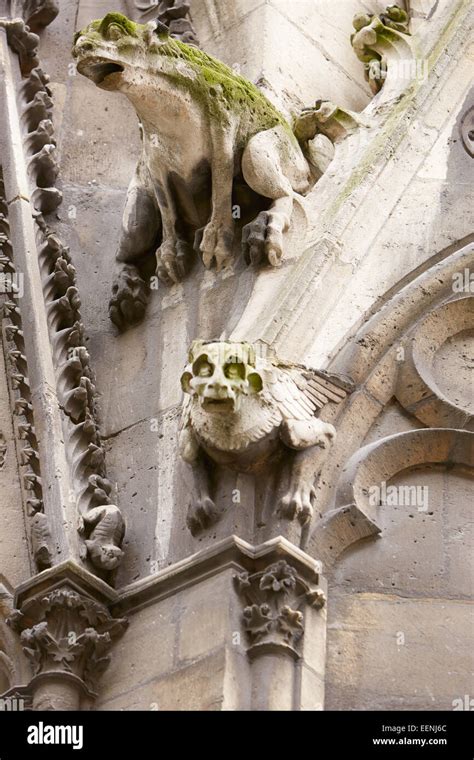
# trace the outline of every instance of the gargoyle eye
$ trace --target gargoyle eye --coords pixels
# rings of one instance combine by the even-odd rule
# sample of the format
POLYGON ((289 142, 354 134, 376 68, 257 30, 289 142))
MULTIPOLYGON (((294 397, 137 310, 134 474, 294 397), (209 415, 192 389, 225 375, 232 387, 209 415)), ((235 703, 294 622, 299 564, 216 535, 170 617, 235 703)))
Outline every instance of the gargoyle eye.
POLYGON ((208 360, 206 356, 202 356, 196 361, 193 366, 193 375, 200 377, 211 377, 214 371, 214 367, 208 360))
POLYGON ((248 381, 252 392, 257 393, 261 392, 263 387, 262 377, 256 372, 251 372, 248 377, 248 381))
POLYGON ((225 376, 229 379, 245 379, 245 367, 243 363, 237 362, 228 362, 224 367, 224 372, 225 376))

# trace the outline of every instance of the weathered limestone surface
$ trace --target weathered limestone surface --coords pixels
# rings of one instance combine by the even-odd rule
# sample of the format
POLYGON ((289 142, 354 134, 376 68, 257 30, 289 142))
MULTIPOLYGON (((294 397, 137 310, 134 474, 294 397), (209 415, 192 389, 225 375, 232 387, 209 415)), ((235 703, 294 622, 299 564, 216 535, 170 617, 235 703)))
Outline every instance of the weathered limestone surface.
MULTIPOLYGON (((3 314, 5 371, 0 377, 0 695, 28 686, 33 705, 104 710, 293 710, 452 709, 453 701, 472 692, 472 476, 474 470, 472 368, 473 328, 473 166, 471 134, 473 45, 468 1, 409 1, 411 34, 384 48, 383 33, 372 44, 383 50, 389 76, 375 98, 350 42, 354 14, 384 14, 387 4, 378 0, 233 0, 191 0, 191 18, 201 48, 255 83, 288 119, 311 107, 307 123, 321 125, 316 145, 323 168, 311 190, 294 202, 280 267, 248 267, 240 251, 240 230, 260 209, 237 221, 232 264, 221 272, 205 268, 197 254, 184 281, 151 289, 144 321, 119 333, 108 313, 124 204, 142 145, 134 107, 122 94, 101 90, 78 72, 71 56, 73 33, 111 11, 108 0, 61 0, 59 14, 40 34, 38 56, 49 87, 62 204, 44 214, 48 228, 70 252, 87 350, 95 381, 94 419, 101 434, 79 476, 76 468, 85 452, 72 452, 70 422, 54 371, 46 384, 63 434, 53 452, 64 465, 59 478, 49 462, 44 407, 36 379, 31 410, 21 402, 19 410, 35 416, 46 510, 33 506, 53 522, 53 547, 46 565, 39 564, 24 484, 24 447, 12 409, 18 397, 10 353, 23 347, 17 313, 3 314), (179 432, 183 427, 182 374, 193 340, 256 346, 270 366, 327 373, 350 381, 340 399, 326 398, 310 424, 332 432, 330 449, 310 463, 304 521, 276 512, 286 488, 278 484, 279 468, 270 457, 270 475, 243 465, 225 437, 210 455, 212 495, 220 520, 190 531, 189 508, 199 500, 198 485, 180 454, 179 432), (60 598, 95 607, 95 629, 71 667, 51 669, 37 633, 45 620, 55 638, 64 611, 45 612, 36 601, 59 590, 60 598), (106 532, 77 533, 77 506, 91 492, 76 483, 94 470, 94 506, 108 507, 106 532), (93 685, 81 658, 110 631, 109 666, 93 685), (114 554, 111 568, 95 564, 83 547, 85 537, 114 554), (422 76, 395 75, 406 54, 420 63, 422 76), (21 649, 29 637, 38 638, 37 662, 31 666, 21 649), (27 609, 35 610, 31 631, 20 620, 27 609), (4 623, 16 606, 21 612, 12 626, 4 623), (324 121, 315 102, 329 100, 324 121)), ((20 189, 22 197, 9 204, 13 262, 36 261, 46 233, 30 217, 37 187, 26 169, 32 153, 20 146, 25 127, 12 122, 8 129, 18 142, 16 170, 5 159, 7 187, 20 189)), ((36 378, 42 374, 29 341, 38 313, 51 329, 51 291, 43 256, 40 276, 23 307, 27 366, 36 378)), ((10 95, 17 97, 22 80, 16 54, 1 27, 2 50, 8 53, 10 95)), ((141 12, 134 0, 121 1, 113 9, 145 23, 156 16, 155 6, 141 12)), ((48 354, 41 360, 57 370, 54 332, 48 354)), ((72 630, 85 637, 76 618, 72 630)))

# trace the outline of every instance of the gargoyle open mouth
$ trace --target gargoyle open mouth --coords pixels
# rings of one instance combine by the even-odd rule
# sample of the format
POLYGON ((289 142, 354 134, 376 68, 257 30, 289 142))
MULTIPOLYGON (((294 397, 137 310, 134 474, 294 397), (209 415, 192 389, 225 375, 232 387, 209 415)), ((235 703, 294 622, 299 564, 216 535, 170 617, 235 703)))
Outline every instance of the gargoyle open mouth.
POLYGON ((93 81, 97 85, 102 84, 106 78, 113 74, 124 72, 124 67, 119 64, 104 60, 99 60, 84 60, 78 64, 78 71, 93 81))
POLYGON ((229 398, 220 399, 210 398, 204 398, 202 402, 202 407, 208 411, 224 412, 227 411, 233 411, 235 405, 233 399, 229 398))

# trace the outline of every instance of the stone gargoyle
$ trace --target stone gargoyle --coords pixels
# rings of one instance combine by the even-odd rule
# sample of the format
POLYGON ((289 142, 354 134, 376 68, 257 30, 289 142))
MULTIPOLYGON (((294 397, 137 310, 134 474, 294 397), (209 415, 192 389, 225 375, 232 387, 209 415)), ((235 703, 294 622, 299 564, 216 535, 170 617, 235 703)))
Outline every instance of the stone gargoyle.
POLYGON ((307 154, 286 119, 256 86, 219 61, 193 46, 174 38, 160 22, 137 24, 118 13, 109 13, 102 20, 94 21, 76 35, 73 51, 78 71, 104 90, 122 92, 134 106, 141 124, 142 153, 129 187, 117 257, 119 266, 110 307, 110 317, 120 330, 138 321, 144 316, 148 295, 147 285, 142 277, 143 266, 156 254, 156 274, 161 281, 169 284, 183 279, 192 263, 193 249, 199 252, 205 267, 219 270, 231 262, 234 236, 233 197, 237 187, 268 205, 242 229, 242 245, 246 263, 278 265, 283 253, 283 234, 289 227, 295 197, 307 194, 321 174, 314 153, 307 154))
POLYGON ((303 525, 312 517, 316 471, 315 453, 327 452, 336 433, 335 428, 314 416, 327 402, 342 402, 351 388, 349 383, 323 372, 260 358, 255 347, 245 342, 213 342, 195 341, 191 346, 188 363, 181 378, 181 385, 186 395, 184 403, 179 440, 180 456, 193 468, 195 482, 196 498, 189 508, 186 522, 193 535, 217 522, 224 511, 214 503, 210 490, 210 471, 217 466, 244 473, 259 473, 270 462, 290 464, 289 490, 281 497, 276 509, 278 515, 288 519, 298 518, 303 525))

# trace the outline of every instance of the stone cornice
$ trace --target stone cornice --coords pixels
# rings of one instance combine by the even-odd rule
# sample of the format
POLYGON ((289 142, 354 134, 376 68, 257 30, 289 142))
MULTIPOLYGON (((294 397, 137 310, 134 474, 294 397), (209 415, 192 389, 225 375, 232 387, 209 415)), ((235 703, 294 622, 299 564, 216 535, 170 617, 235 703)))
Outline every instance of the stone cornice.
POLYGON ((320 583, 321 563, 308 555, 283 537, 279 536, 264 543, 254 546, 234 535, 233 535, 166 568, 153 575, 136 582, 116 591, 118 595, 110 607, 114 615, 134 612, 196 583, 226 569, 256 571, 261 570, 268 565, 283 559, 290 563, 307 582, 314 585, 320 583))

